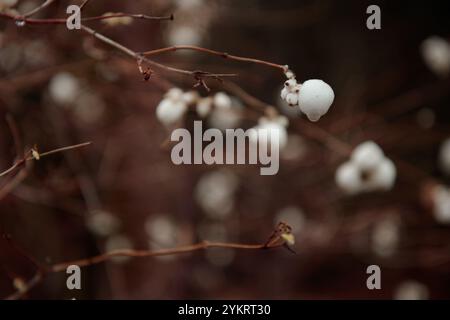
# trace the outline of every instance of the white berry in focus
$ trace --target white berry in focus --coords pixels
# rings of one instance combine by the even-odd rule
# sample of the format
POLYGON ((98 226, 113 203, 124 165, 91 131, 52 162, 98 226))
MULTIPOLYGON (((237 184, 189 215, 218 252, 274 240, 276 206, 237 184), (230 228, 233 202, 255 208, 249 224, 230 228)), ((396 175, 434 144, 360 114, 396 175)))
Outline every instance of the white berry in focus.
POLYGON ((332 88, 328 84, 321 80, 317 79, 313 79, 304 82, 301 86, 299 94, 298 103, 301 111, 306 114, 306 115, 310 121, 318 121, 329 109, 334 100, 334 93, 332 88))
POLYGON ((441 169, 446 175, 450 176, 450 138, 447 138, 443 143, 441 146, 439 154, 439 164, 441 168, 441 169))

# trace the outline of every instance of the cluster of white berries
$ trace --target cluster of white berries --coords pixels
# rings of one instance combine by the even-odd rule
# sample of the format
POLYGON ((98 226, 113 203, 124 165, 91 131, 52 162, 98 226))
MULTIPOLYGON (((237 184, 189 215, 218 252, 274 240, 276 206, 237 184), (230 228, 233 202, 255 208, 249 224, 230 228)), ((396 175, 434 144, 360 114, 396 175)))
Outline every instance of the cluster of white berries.
POLYGON ((437 75, 443 77, 448 75, 450 71, 450 44, 447 40, 437 36, 432 36, 423 41, 420 48, 424 60, 429 69, 437 75))
POLYGON ((80 93, 81 91, 81 85, 79 80, 75 76, 70 73, 66 72, 60 72, 52 77, 49 83, 49 92, 50 96, 55 103, 62 106, 66 106, 74 102, 80 93))
POLYGON ((350 160, 342 164, 336 171, 335 179, 338 186, 344 191, 349 194, 355 194, 365 192, 369 192, 377 190, 388 190, 392 188, 395 182, 396 174, 396 169, 394 163, 384 155, 383 151, 377 144, 372 141, 367 141, 356 147, 352 153, 350 160))
POLYGON ((164 95, 164 99, 160 102, 156 109, 156 116, 160 122, 167 126, 173 125, 180 121, 191 107, 195 109, 200 118, 204 118, 210 114, 212 110, 230 110, 232 107, 232 100, 225 92, 217 92, 214 96, 202 97, 195 91, 189 91, 185 92, 178 88, 172 88, 164 95))
POLYGON ((310 121, 318 121, 320 117, 327 113, 334 100, 334 93, 332 88, 328 84, 321 80, 315 79, 308 80, 301 84, 297 83, 295 75, 292 71, 288 70, 285 74, 288 79, 285 83, 281 93, 281 98, 287 102, 291 106, 299 106, 300 110, 307 116, 310 121))
POLYGON ((250 142, 254 145, 258 145, 258 142, 264 145, 269 145, 277 143, 280 149, 284 148, 288 141, 288 131, 287 133, 288 119, 284 116, 277 116, 273 117, 263 117, 258 120, 258 125, 253 128, 254 130, 251 131, 249 137, 250 142))
MULTIPOLYGON (((133 22, 133 18, 128 16, 124 16, 120 17, 114 17, 102 20, 102 23, 111 27, 114 27, 122 25, 128 25, 132 23, 133 22)), ((108 12, 104 14, 102 15, 104 16, 110 16, 116 14, 113 12, 108 12)))

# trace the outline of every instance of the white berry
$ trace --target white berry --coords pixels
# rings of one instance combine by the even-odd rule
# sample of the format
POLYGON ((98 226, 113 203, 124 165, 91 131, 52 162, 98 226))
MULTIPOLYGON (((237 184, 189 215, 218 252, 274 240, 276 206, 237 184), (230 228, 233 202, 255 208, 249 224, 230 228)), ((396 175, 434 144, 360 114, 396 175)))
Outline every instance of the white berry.
POLYGON ((439 154, 439 164, 441 168, 442 171, 449 176, 450 176, 450 138, 447 138, 443 143, 441 146, 439 154))
POLYGON ((378 166, 373 172, 369 180, 370 186, 369 184, 369 189, 378 190, 390 190, 393 186, 395 182, 396 174, 396 169, 394 163, 389 159, 385 158, 378 166))
POLYGON ((62 105, 67 105, 74 102, 80 92, 80 86, 79 82, 76 77, 69 73, 65 72, 62 72, 55 75, 51 80, 49 86, 49 92, 51 97, 57 104, 62 105))
POLYGON ((286 146, 288 138, 288 134, 286 129, 287 123, 287 118, 283 116, 278 116, 280 117, 269 119, 264 117, 259 120, 259 124, 251 131, 249 136, 250 142, 254 145, 259 143, 263 145, 269 145, 274 143, 278 144, 279 148, 281 149, 286 146))
POLYGON ((434 188, 432 193, 433 209, 433 213, 435 218, 437 222, 444 224, 450 224, 450 193, 449 189, 441 185, 439 185, 434 188))
POLYGON ((382 161, 384 157, 384 153, 378 145, 372 141, 367 141, 357 146, 352 153, 351 157, 353 162, 359 167, 363 170, 370 170, 377 166, 382 161))
POLYGON ((386 191, 391 189, 394 185, 396 177, 396 168, 393 162, 385 156, 380 147, 372 141, 366 141, 355 148, 351 155, 350 159, 344 163, 337 169, 335 179, 338 186, 345 192, 349 194, 354 194, 364 192, 379 191, 386 191))
POLYGON ((328 84, 321 80, 314 79, 306 81, 302 84, 300 89, 298 103, 301 111, 306 114, 306 115, 310 121, 318 121, 329 109, 334 100, 334 93, 332 88, 328 84))
POLYGON ((335 177, 336 183, 341 189, 350 194, 353 194, 359 192, 361 188, 361 181, 360 172, 354 164, 350 162, 346 162, 339 167, 336 172, 336 176, 335 177))

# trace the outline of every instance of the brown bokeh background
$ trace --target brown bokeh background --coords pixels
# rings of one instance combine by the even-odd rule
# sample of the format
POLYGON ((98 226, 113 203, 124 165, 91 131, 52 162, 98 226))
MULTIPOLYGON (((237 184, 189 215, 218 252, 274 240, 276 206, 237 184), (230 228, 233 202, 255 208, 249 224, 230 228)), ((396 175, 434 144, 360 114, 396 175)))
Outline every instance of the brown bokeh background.
MULTIPOLYGON (((162 15, 174 13, 175 21, 137 21, 127 26, 110 27, 100 22, 88 23, 95 29, 138 52, 167 46, 184 37, 175 31, 187 26, 195 31, 195 37, 184 34, 185 38, 208 48, 289 65, 301 81, 312 78, 322 78, 334 88, 336 99, 329 113, 313 126, 299 115, 291 116, 288 131, 299 140, 293 156, 281 160, 279 173, 274 176, 260 176, 256 166, 174 166, 170 159, 170 149, 164 144, 170 133, 156 120, 155 109, 165 91, 173 85, 188 90, 194 82, 191 78, 164 72, 145 83, 132 60, 78 31, 69 31, 63 26, 25 26, 19 29, 12 21, 0 20, 0 168, 9 168, 15 157, 14 143, 5 118, 9 114, 14 118, 26 145, 45 150, 92 140, 93 145, 81 150, 60 154, 35 162, 29 176, 0 202, 0 232, 4 235, 0 244, 0 296, 5 297, 14 291, 14 279, 30 279, 36 269, 26 256, 48 264, 95 255, 107 249, 108 237, 97 237, 86 225, 87 217, 98 209, 107 212, 120 220, 119 233, 137 248, 145 249, 163 246, 148 231, 149 221, 157 217, 160 224, 151 230, 162 233, 157 239, 176 245, 193 243, 209 237, 231 242, 260 243, 266 240, 282 210, 290 207, 302 228, 296 231, 295 255, 286 250, 258 251, 234 251, 218 249, 177 256, 170 259, 134 258, 124 262, 111 261, 82 269, 82 291, 70 291, 65 288, 65 273, 49 275, 24 297, 35 299, 135 299, 244 298, 250 299, 349 298, 391 299, 398 296, 399 287, 411 281, 420 284, 421 298, 450 298, 450 234, 448 226, 438 224, 423 200, 426 184, 450 182, 437 165, 439 146, 449 135, 450 79, 435 76, 425 65, 420 53, 420 43, 432 34, 450 38, 449 9, 445 2, 378 1, 382 14, 382 29, 373 31, 366 29, 366 9, 369 4, 364 1, 201 1, 199 6, 190 7, 191 1, 91 1, 83 13, 90 17, 107 12, 126 12, 162 15), (347 197, 334 184, 334 171, 347 158, 335 150, 324 133, 352 147, 365 140, 375 140, 397 165, 397 180, 394 190, 347 197), (204 212, 196 195, 198 181, 216 171, 232 176, 236 184, 231 212, 223 219, 204 212), (66 71, 75 76, 88 98, 72 108, 55 105, 49 93, 49 85, 54 75, 66 71), (395 221, 395 244, 389 255, 378 255, 373 234, 385 220, 395 221), (382 272, 382 290, 366 289, 366 267, 372 264, 380 265, 382 272)), ((234 81, 251 94, 285 112, 278 98, 284 79, 280 73, 264 66, 231 61, 196 53, 177 52, 154 57, 159 62, 188 69, 238 73, 234 81)), ((58 1, 36 16, 42 18, 64 16, 68 1, 58 1)), ((255 117, 241 120, 241 127, 253 126, 255 117)), ((190 114, 183 125, 190 128, 196 115, 190 114)), ((223 89, 219 82, 210 81, 213 92, 223 89)), ((18 1, 20 5, 38 4, 38 1, 18 1)), ((9 176, 0 180, 2 186, 9 180, 9 176)))

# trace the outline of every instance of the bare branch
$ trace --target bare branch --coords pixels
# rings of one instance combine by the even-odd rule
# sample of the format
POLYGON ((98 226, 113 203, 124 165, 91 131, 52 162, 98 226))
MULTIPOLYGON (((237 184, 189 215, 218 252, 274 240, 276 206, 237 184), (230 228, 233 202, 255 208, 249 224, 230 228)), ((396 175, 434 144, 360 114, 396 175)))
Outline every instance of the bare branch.
POLYGON ((21 289, 7 297, 6 299, 19 299, 44 279, 47 274, 62 272, 72 265, 76 265, 80 267, 84 267, 94 265, 108 260, 114 257, 151 257, 182 254, 193 252, 210 248, 224 248, 242 250, 264 250, 284 247, 292 251, 288 246, 283 235, 288 235, 292 236, 291 231, 291 227, 283 222, 280 222, 270 236, 267 241, 261 244, 251 244, 231 243, 213 242, 205 241, 195 244, 166 249, 154 250, 138 250, 126 249, 110 251, 93 257, 65 262, 52 265, 48 267, 39 268, 34 277, 24 285, 21 289))
POLYGON ((227 59, 244 62, 248 62, 268 66, 274 68, 279 69, 284 72, 288 71, 287 70, 286 66, 258 59, 251 58, 233 55, 227 53, 209 49, 191 45, 180 45, 178 46, 174 46, 147 51, 142 53, 145 56, 150 56, 168 52, 174 52, 180 50, 189 50, 201 52, 227 59))

